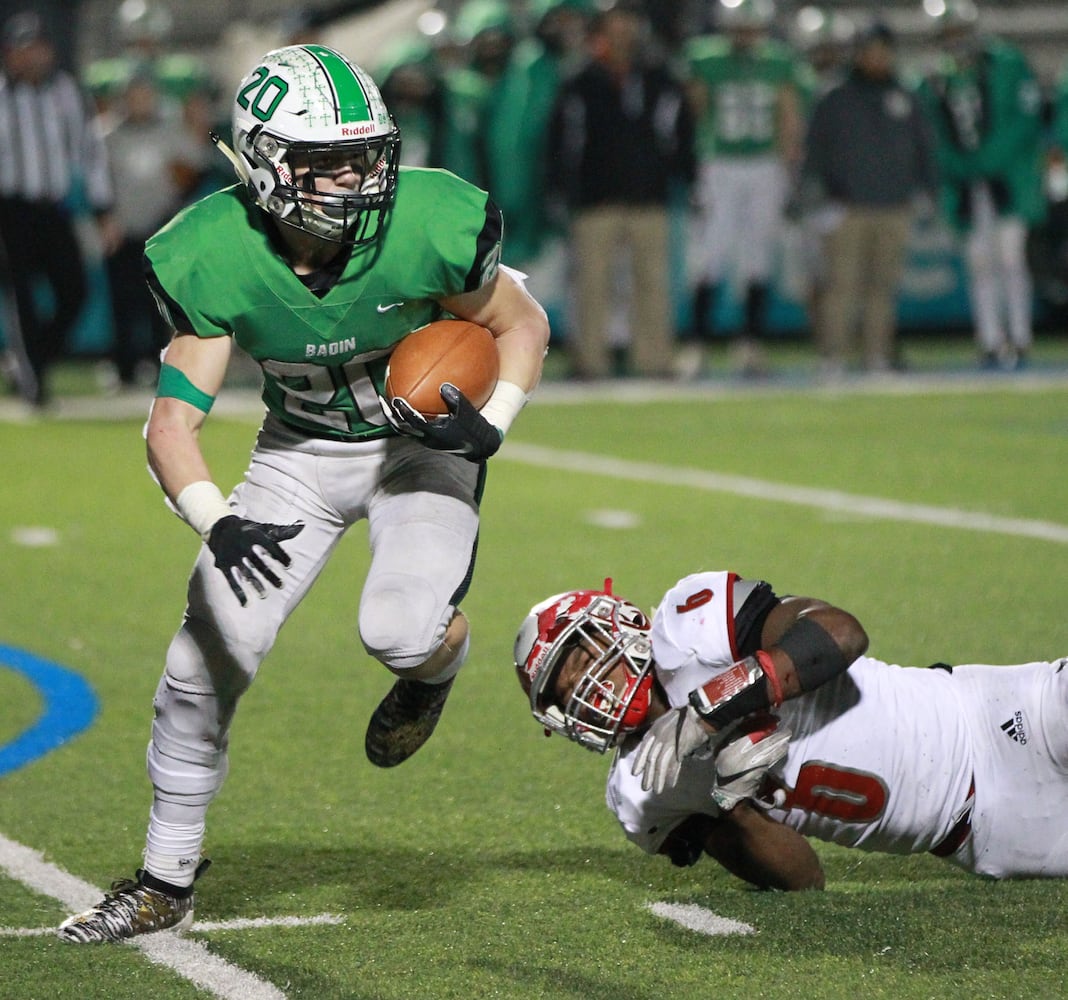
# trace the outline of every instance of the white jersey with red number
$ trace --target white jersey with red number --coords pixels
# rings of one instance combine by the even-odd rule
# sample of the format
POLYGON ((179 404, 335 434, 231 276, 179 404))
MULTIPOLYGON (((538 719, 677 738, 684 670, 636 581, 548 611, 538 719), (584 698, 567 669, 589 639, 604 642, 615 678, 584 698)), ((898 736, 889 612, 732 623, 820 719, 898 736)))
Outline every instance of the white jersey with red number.
MULTIPOLYGON (((944 669, 900 667, 862 656, 843 674, 818 689, 783 704, 777 713, 792 733, 787 758, 771 772, 787 792, 786 801, 770 815, 806 835, 850 847, 896 854, 923 853, 943 844, 956 830, 967 832, 947 859, 971 871, 998 877, 1068 874, 1068 660, 1005 666, 970 665, 944 669), (963 814, 970 816, 971 828, 958 826, 963 814)), ((688 694, 738 658, 734 635, 735 617, 755 585, 727 573, 701 573, 683 579, 667 593, 653 621, 653 647, 659 677, 673 706, 685 705, 688 694)), ((622 748, 608 778, 607 801, 632 841, 654 854, 672 829, 693 813, 717 814, 710 796, 715 762, 695 757, 684 762, 677 786, 662 795, 644 792, 629 771, 638 740, 622 748)))

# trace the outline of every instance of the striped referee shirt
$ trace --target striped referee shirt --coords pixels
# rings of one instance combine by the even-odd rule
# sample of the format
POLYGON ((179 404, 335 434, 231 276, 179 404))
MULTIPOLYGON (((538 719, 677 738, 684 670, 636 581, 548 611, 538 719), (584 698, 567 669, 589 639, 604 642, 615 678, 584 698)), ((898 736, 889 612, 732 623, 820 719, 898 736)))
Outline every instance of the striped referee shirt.
POLYGON ((80 89, 71 75, 60 69, 40 84, 12 80, 5 74, 0 74, 0 196, 59 203, 68 197, 76 180, 80 180, 91 208, 98 213, 110 209, 113 201, 113 190, 105 146, 80 89))

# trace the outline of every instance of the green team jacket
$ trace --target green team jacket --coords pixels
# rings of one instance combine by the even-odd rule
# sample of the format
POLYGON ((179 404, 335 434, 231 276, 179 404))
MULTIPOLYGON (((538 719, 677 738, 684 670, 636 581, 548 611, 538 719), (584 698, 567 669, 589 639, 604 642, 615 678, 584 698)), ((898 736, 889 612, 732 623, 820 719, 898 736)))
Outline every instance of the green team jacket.
POLYGON ((943 186, 943 203, 949 220, 961 229, 969 226, 968 188, 977 181, 988 181, 1000 213, 1019 216, 1031 225, 1041 220, 1045 209, 1042 187, 1042 146, 1041 95, 1037 79, 1021 52, 1004 42, 986 39, 974 67, 960 68, 948 59, 922 82, 918 91, 934 127, 943 186))
POLYGON ((498 87, 497 97, 489 111, 486 148, 490 179, 489 186, 509 223, 506 263, 523 264, 536 257, 545 238, 551 231, 546 203, 546 183, 550 150, 549 124, 564 75, 564 62, 536 39, 525 39, 516 48, 498 87))
POLYGON ((369 439, 393 434, 380 406, 388 354, 401 337, 444 314, 436 299, 478 289, 495 275, 500 255, 501 216, 487 193, 445 171, 401 167, 395 203, 376 242, 354 250, 336 284, 321 299, 311 292, 278 253, 268 234, 269 219, 238 184, 210 195, 184 210, 147 242, 145 255, 151 286, 176 329, 206 338, 228 336, 260 364, 264 378, 263 399, 270 411, 286 424, 309 435, 342 439, 369 439))
POLYGON ((1053 118, 1051 128, 1051 138, 1054 145, 1068 157, 1068 64, 1067 62, 1056 85, 1053 97, 1053 118))
POLYGON ((489 186, 485 148, 485 134, 487 115, 495 99, 496 84, 482 74, 469 67, 464 66, 449 70, 444 75, 444 115, 441 166, 474 184, 489 186))
POLYGON ((694 38, 685 46, 683 54, 690 76, 706 86, 709 98, 707 110, 697 124, 697 142, 699 158, 705 160, 718 156, 754 156, 774 152, 777 139, 777 108, 779 91, 785 86, 797 86, 800 79, 799 66, 788 49, 774 41, 762 41, 749 53, 736 52, 727 39, 719 35, 694 38))

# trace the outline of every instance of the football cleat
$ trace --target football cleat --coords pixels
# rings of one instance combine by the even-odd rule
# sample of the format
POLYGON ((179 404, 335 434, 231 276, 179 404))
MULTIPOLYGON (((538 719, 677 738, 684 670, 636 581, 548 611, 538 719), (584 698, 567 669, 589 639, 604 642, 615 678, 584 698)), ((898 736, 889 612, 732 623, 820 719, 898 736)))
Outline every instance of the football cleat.
MULTIPOLYGON (((120 941, 140 935, 168 929, 185 930, 192 924, 194 895, 192 886, 181 889, 171 886, 142 870, 137 870, 135 879, 116 880, 101 902, 87 911, 67 918, 57 929, 57 934, 62 940, 82 944, 120 941)), ((197 868, 197 877, 211 864, 206 859, 197 868)))
POLYGON ((365 751, 369 761, 379 767, 393 767, 408 759, 429 739, 439 720, 454 679, 439 685, 431 684, 416 680, 399 679, 373 713, 365 736, 365 751))

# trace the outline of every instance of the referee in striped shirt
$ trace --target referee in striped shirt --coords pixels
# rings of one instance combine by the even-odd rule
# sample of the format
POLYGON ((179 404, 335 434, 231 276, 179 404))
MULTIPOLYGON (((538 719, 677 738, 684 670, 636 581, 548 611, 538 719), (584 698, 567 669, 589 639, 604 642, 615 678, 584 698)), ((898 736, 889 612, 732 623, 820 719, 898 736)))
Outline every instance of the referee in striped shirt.
POLYGON ((36 407, 48 400, 47 369, 64 355, 68 335, 89 295, 84 262, 72 223, 70 198, 78 182, 99 225, 103 251, 110 252, 119 235, 112 214, 112 187, 105 149, 84 96, 71 75, 56 67, 56 52, 37 13, 24 11, 9 18, 0 31, 4 62, 0 78, 0 276, 9 298, 13 290, 16 310, 7 309, 3 332, 15 364, 15 378, 21 396, 36 407), (51 302, 42 301, 40 283, 48 285, 51 302))

